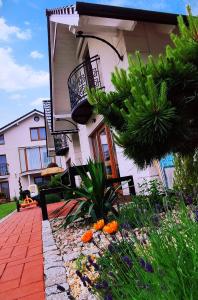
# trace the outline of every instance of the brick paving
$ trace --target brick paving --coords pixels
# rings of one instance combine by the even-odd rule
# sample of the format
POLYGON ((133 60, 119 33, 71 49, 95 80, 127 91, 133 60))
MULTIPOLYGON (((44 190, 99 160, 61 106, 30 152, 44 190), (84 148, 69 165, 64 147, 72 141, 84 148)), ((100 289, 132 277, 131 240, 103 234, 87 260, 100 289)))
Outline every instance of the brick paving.
POLYGON ((43 260, 42 249, 42 217, 40 208, 28 208, 23 210, 19 213, 15 213, 0 224, 0 300, 45 300, 44 287, 43 260))

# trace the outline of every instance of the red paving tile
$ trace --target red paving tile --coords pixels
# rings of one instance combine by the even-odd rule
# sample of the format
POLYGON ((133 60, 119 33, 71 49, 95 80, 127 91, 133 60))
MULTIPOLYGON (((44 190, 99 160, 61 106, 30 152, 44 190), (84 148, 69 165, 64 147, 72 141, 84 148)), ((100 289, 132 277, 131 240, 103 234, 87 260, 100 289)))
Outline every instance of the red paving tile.
POLYGON ((45 300, 44 289, 43 259, 42 250, 42 237, 41 232, 42 226, 42 217, 40 208, 34 208, 30 209, 27 209, 13 215, 0 224, 0 300, 45 300))

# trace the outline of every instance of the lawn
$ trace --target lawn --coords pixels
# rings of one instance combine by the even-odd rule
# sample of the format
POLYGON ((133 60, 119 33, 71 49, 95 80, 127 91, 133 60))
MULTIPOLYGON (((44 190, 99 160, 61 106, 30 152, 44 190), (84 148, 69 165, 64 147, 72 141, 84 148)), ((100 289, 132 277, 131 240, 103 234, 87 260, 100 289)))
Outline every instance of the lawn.
POLYGON ((9 202, 11 203, 1 204, 0 207, 0 219, 1 219, 16 209, 16 203, 14 202, 9 202))

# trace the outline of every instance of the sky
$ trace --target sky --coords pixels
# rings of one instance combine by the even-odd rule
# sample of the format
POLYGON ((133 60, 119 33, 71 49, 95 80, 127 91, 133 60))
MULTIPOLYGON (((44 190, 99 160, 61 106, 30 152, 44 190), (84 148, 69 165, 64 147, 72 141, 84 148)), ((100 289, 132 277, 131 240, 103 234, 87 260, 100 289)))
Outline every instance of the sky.
MULTIPOLYGON (((74 4, 74 0, 0 0, 0 108, 0 127, 28 112, 35 108, 42 111, 42 99, 49 99, 49 79, 48 56, 47 33, 45 10, 47 8, 54 8, 74 4)), ((175 13, 185 13, 185 9, 187 4, 191 5, 194 14, 198 14, 198 0, 155 0, 151 1, 147 0, 88 0, 83 2, 87 2, 112 5, 136 8, 175 13)))

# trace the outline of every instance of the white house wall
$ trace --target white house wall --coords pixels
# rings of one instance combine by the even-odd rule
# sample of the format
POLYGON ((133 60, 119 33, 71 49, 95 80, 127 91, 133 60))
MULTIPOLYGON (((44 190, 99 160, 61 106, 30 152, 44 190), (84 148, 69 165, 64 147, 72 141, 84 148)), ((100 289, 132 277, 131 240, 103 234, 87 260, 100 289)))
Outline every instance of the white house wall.
POLYGON ((54 115, 58 115, 70 113, 70 109, 69 92, 67 86, 67 81, 70 74, 78 63, 75 56, 76 52, 76 40, 74 36, 68 29, 66 25, 58 24, 56 32, 56 40, 55 53, 53 59, 53 69, 52 73, 56 75, 51 77, 53 77, 53 103, 54 115))
MULTIPOLYGON (((46 140, 36 141, 31 141, 30 134, 30 128, 40 127, 44 127, 44 116, 39 115, 40 120, 37 122, 34 121, 34 116, 39 114, 35 113, 35 114, 29 117, 23 121, 5 131, 4 134, 5 144, 0 146, 0 155, 5 153, 8 165, 9 172, 8 179, 4 179, 9 181, 10 194, 11 200, 15 196, 19 196, 19 187, 18 180, 21 173, 19 154, 18 148, 23 147, 46 146, 46 140)), ((21 177, 21 181, 23 190, 27 189, 29 185, 29 181, 32 185, 34 182, 34 177, 37 174, 34 171, 34 175, 29 175, 29 180, 28 179, 28 175, 21 177)), ((64 164, 64 159, 65 158, 61 157, 61 164, 64 164)), ((40 176, 39 170, 38 172, 37 176, 40 176)))

